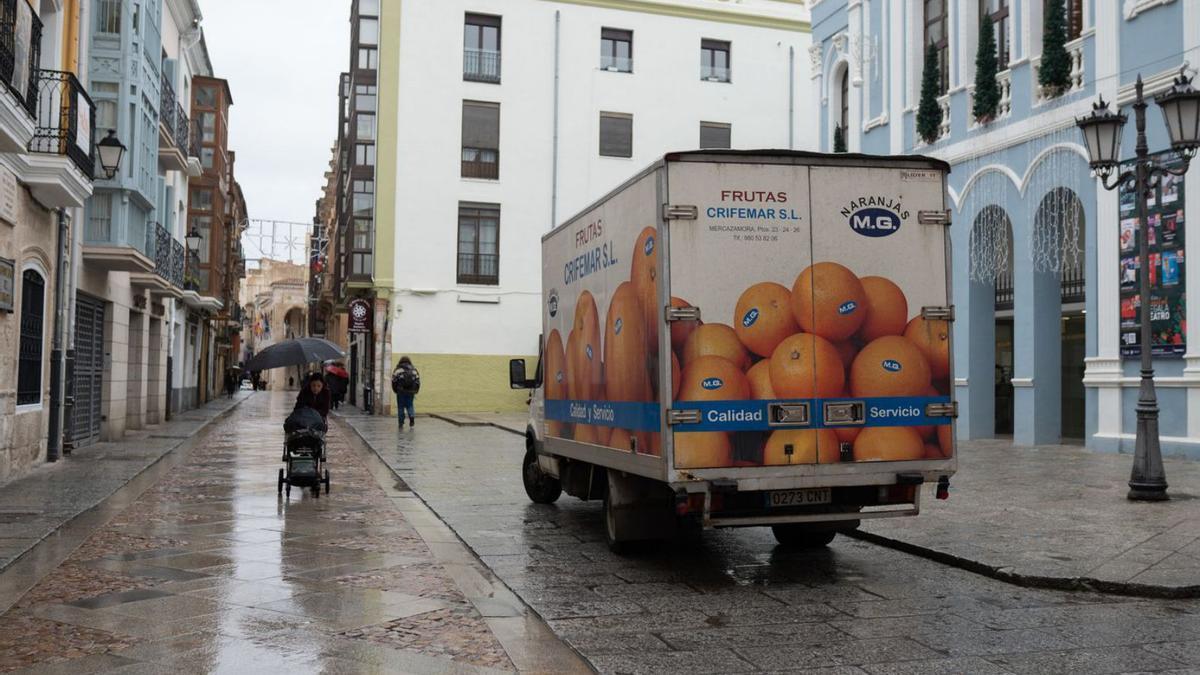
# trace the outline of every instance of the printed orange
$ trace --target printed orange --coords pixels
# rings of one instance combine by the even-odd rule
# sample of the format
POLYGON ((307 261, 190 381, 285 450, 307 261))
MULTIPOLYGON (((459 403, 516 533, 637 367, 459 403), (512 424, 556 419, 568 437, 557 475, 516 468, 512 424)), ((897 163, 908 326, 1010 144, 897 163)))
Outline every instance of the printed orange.
POLYGON ((801 272, 793 284, 791 302, 794 316, 801 329, 832 341, 845 340, 858 332, 866 317, 867 296, 861 282, 851 270, 839 264, 831 262, 819 262, 801 272))
MULTIPOLYGON (((923 439, 928 440, 932 438, 935 432, 935 427, 932 425, 927 425, 925 426, 921 426, 913 427, 923 439)), ((925 390, 922 395, 930 397, 938 396, 938 391, 931 385, 925 388, 925 390)))
POLYGON ((680 469, 689 468, 724 467, 731 465, 733 448, 728 432, 680 432, 675 434, 675 466, 680 469))
POLYGON ((573 349, 567 350, 570 398, 577 400, 591 400, 599 397, 602 392, 601 347, 600 337, 601 331, 596 303, 591 293, 585 290, 580 295, 575 308, 572 335, 568 337, 568 347, 573 336, 576 341, 573 349))
POLYGON ((952 457, 954 450, 953 427, 951 424, 937 426, 937 434, 938 444, 941 450, 943 457, 948 458, 952 457))
POLYGON ((770 359, 763 359, 750 368, 746 374, 750 384, 752 398, 758 400, 768 400, 777 398, 772 387, 770 377, 770 359))
POLYGON ((850 392, 854 397, 885 397, 918 396, 925 392, 930 382, 930 372, 928 363, 922 351, 907 338, 896 336, 886 336, 873 341, 861 350, 852 365, 850 375, 850 392))
POLYGON ((841 358, 842 362, 848 371, 858 353, 860 346, 853 340, 842 341, 834 344, 841 358))
POLYGON ((925 444, 916 431, 906 427, 870 427, 862 430, 854 443, 853 452, 855 461, 905 461, 923 459, 925 452, 925 444))
POLYGON ((845 373, 837 349, 828 341, 816 335, 800 333, 783 340, 776 348, 770 360, 769 372, 773 391, 780 398, 838 397, 842 394, 845 381, 845 373))
POLYGON ((763 465, 779 465, 825 463, 837 463, 840 458, 838 437, 831 429, 781 429, 773 432, 768 439, 763 452, 763 465))
MULTIPOLYGON (((561 335, 557 329, 552 329, 547 338, 544 355, 544 392, 547 400, 562 400, 568 398, 565 353, 561 335)), ((551 436, 562 437, 564 424, 555 420, 546 420, 546 433, 551 436)))
POLYGON ((679 400, 688 401, 747 400, 750 395, 750 385, 742 370, 726 359, 718 356, 700 356, 684 367, 681 377, 679 400))
POLYGON ((628 429, 614 428, 609 439, 609 447, 619 450, 626 451, 631 451, 632 445, 632 435, 628 429))
POLYGON ((580 424, 575 424, 574 429, 574 440, 583 443, 597 444, 599 440, 596 427, 592 425, 580 424))
POLYGON ((930 443, 925 443, 925 451, 923 457, 925 459, 942 459, 946 458, 942 454, 940 446, 930 443))
POLYGON ((679 361, 673 351, 671 355, 672 369, 672 396, 677 398, 679 391, 681 380, 681 367, 679 361))
POLYGON ((685 368, 695 359, 705 356, 718 356, 724 358, 739 368, 744 369, 749 366, 750 357, 733 328, 725 324, 713 323, 698 326, 687 339, 682 356, 682 363, 685 368))
POLYGON ((655 227, 645 227, 639 235, 635 243, 631 258, 631 280, 643 315, 644 337, 648 354, 657 354, 659 329, 659 317, 657 293, 657 279, 658 238, 655 227))
POLYGON ((861 431, 863 427, 839 427, 834 430, 838 438, 841 443, 853 443, 861 431))
POLYGON ((791 309, 791 292, 785 287, 775 282, 761 282, 746 289, 739 298, 736 304, 733 320, 733 327, 738 337, 748 350, 760 356, 769 357, 780 341, 799 331, 791 309))
POLYGON ((922 317, 917 316, 908 323, 904 335, 921 349, 929 362, 931 370, 931 377, 939 382, 948 378, 950 373, 949 329, 949 322, 942 320, 927 320, 922 317))
POLYGON ((866 317, 861 327, 859 335, 864 342, 870 342, 880 337, 903 334, 908 321, 908 305, 906 297, 899 286, 886 278, 875 276, 868 276, 860 279, 866 296, 866 317))
MULTIPOLYGON (((671 337, 672 349, 678 353, 682 353, 686 342, 690 335, 697 326, 702 325, 700 321, 676 321, 671 323, 671 337)), ((672 296, 670 303, 671 307, 676 308, 691 307, 690 303, 683 299, 672 296)))
POLYGON ((623 282, 612 293, 605 323, 604 352, 606 401, 637 401, 648 400, 649 377, 643 317, 634 286, 628 282, 623 282))

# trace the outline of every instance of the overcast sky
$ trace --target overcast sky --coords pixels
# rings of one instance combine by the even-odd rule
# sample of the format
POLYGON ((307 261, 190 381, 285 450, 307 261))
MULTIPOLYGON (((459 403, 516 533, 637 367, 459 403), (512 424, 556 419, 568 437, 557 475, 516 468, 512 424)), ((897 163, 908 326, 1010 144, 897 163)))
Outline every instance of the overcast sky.
MULTIPOLYGON (((230 111, 230 149, 237 153, 235 176, 244 191, 250 218, 311 223, 337 131, 338 75, 349 66, 349 22, 350 0, 200 0, 202 23, 215 75, 229 81, 234 104, 230 111)), ((257 240, 245 242, 247 257, 258 257, 257 240)), ((285 257, 286 245, 277 244, 275 257, 285 257)))

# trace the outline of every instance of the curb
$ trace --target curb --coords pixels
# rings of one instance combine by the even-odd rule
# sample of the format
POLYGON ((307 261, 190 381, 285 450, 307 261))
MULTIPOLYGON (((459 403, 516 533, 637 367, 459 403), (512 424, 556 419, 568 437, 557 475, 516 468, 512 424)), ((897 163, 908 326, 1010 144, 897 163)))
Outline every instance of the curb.
POLYGON ((431 418, 439 420, 460 428, 464 427, 473 428, 490 427, 520 436, 524 437, 524 432, 515 430, 511 428, 503 426, 494 422, 478 421, 480 422, 463 422, 438 413, 428 413, 427 415, 431 418))
POLYGON ((995 566, 941 551, 894 539, 859 529, 844 534, 850 537, 981 575, 1016 586, 1029 588, 1081 592, 1095 592, 1114 595, 1159 599, 1191 599, 1200 598, 1200 584, 1180 587, 1171 587, 1096 579, 1091 577, 1059 577, 1023 574, 1011 571, 1011 568, 995 566))
POLYGON ((130 476, 106 495, 90 506, 72 515, 58 524, 54 529, 50 530, 19 554, 0 564, 0 576, 23 560, 48 539, 65 527, 98 508, 131 483, 185 446, 194 444, 198 436, 205 432, 216 422, 225 418, 254 394, 237 401, 232 405, 207 420, 190 435, 181 439, 155 459, 130 476))

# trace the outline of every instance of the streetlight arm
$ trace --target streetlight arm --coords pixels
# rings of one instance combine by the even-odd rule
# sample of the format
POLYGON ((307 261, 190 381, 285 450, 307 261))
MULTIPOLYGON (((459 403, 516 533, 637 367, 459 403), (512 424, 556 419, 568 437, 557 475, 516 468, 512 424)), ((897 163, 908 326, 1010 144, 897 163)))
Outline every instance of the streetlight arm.
POLYGON ((1190 156, 1180 154, 1181 163, 1177 168, 1173 168, 1167 165, 1159 163, 1154 163, 1150 165, 1149 175, 1156 179, 1160 179, 1164 176, 1169 175, 1178 177, 1182 177, 1188 170, 1190 163, 1190 156))
POLYGON ((1098 173, 1097 176, 1101 181, 1105 189, 1111 191, 1127 183, 1131 183, 1136 181, 1136 172, 1132 171, 1126 171, 1114 176, 1111 174, 1102 174, 1098 173))

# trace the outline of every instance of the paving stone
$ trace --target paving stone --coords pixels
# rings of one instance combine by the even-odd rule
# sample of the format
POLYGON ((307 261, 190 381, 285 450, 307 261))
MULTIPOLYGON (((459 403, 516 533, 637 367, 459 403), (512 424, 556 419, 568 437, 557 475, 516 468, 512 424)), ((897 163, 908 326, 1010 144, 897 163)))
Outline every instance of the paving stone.
POLYGON ((1143 670, 1166 670, 1179 668, 1180 662, 1151 653, 1139 647, 1128 646, 1097 649, 1087 649, 992 656, 988 660, 1014 673, 1023 674, 1050 675, 1082 673, 1122 673, 1143 670))
POLYGON ((1180 642, 1174 641, 1149 644, 1143 647, 1148 651, 1174 660, 1187 665, 1200 667, 1200 639, 1180 642))
POLYGON ((973 675, 1002 675, 1010 672, 997 665, 978 657, 963 657, 959 658, 922 660, 883 664, 869 664, 862 667, 865 671, 874 675, 960 675, 966 673, 973 675))
POLYGON ((957 632, 926 632, 912 638, 923 644, 950 656, 978 656, 1035 651, 1048 651, 1072 648, 1078 646, 1069 641, 1034 629, 1014 629, 1006 630, 985 629, 957 632))
POLYGON ((727 673, 748 672, 756 670, 752 665, 727 649, 681 652, 675 651, 661 652, 655 651, 637 655, 619 654, 603 654, 594 656, 591 661, 600 673, 617 673, 633 675, 660 675, 665 672, 710 673, 727 673))
POLYGON ((824 644, 840 641, 853 641, 853 637, 829 624, 821 623, 806 623, 796 624, 780 624, 724 627, 698 630, 663 632, 658 636, 673 648, 679 650, 699 650, 735 646, 739 648, 762 646, 824 644))
POLYGON ((791 645, 749 648, 739 648, 738 652, 759 667, 770 670, 777 670, 846 665, 860 665, 872 663, 938 658, 943 655, 909 639, 903 638, 886 638, 871 640, 850 640, 819 644, 796 646, 791 645))

